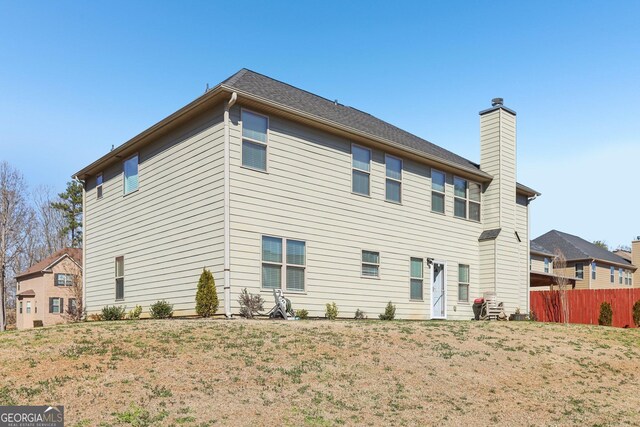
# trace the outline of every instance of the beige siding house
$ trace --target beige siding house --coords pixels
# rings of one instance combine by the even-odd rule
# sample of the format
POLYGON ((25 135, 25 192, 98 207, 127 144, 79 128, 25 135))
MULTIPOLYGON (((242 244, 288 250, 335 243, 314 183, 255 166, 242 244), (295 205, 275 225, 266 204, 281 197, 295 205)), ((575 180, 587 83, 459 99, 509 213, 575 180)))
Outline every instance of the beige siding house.
MULTIPOLYGON (((640 282, 634 279, 634 275, 637 270, 636 266, 626 259, 577 236, 555 230, 552 230, 532 241, 532 247, 541 248, 548 254, 555 254, 557 249, 563 253, 566 259, 566 268, 561 271, 557 265, 553 267, 552 273, 565 275, 563 276, 575 279, 575 289, 598 289, 631 288, 640 287, 640 282)), ((535 260, 532 257, 532 272, 535 260)), ((640 250, 639 244, 636 247, 640 250)))
POLYGON ((196 100, 75 174, 85 185, 85 271, 87 312, 98 312, 104 305, 148 306, 161 298, 172 302, 177 315, 194 315, 196 284, 203 267, 213 271, 225 315, 238 313, 238 296, 243 289, 262 295, 270 306, 274 287, 283 289, 296 308, 306 308, 312 316, 323 316, 326 302, 336 301, 342 317, 352 317, 357 308, 376 318, 390 300, 396 305, 398 319, 470 319, 473 298, 494 290, 509 312, 528 307, 529 203, 538 193, 516 182, 516 115, 498 100, 480 114, 481 165, 479 165, 358 110, 328 100, 248 70, 242 70, 196 100))
POLYGON ((77 307, 76 294, 72 288, 80 284, 81 277, 82 249, 67 248, 59 251, 32 266, 28 269, 16 276, 17 285, 16 294, 16 325, 18 329, 26 329, 31 328, 35 325, 47 326, 66 322, 71 312, 77 307))

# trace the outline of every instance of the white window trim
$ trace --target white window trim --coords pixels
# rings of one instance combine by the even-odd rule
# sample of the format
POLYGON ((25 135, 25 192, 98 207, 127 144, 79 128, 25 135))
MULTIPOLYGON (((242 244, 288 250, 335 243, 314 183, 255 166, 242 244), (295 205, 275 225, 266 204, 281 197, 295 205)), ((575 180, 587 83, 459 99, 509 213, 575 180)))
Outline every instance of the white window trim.
POLYGON ((481 214, 482 198, 482 184, 479 183, 460 176, 454 175, 453 179, 454 189, 453 193, 454 201, 454 217, 459 219, 463 219, 477 223, 480 223, 482 218, 481 214), (455 179, 464 180, 466 182, 465 197, 463 198, 455 195, 455 179), (455 215, 455 199, 465 200, 465 217, 455 215), (480 189, 480 201, 474 201, 470 199, 470 188, 471 184, 479 185, 480 189), (480 219, 478 220, 470 218, 470 204, 472 203, 478 204, 479 208, 480 215, 480 219))
POLYGON ((120 301, 124 301, 125 299, 125 283, 124 279, 125 277, 124 273, 125 267, 125 259, 124 255, 119 255, 114 258, 114 277, 115 275, 114 282, 114 300, 119 302, 120 301), (123 279, 123 287, 122 298, 120 299, 117 298, 117 279, 123 279), (117 263, 119 258, 122 258, 122 276, 117 276, 117 263))
POLYGON ((623 270, 624 272, 623 268, 619 268, 618 270, 619 274, 619 284, 622 285, 623 283, 623 270))
POLYGON ((409 301, 420 302, 424 302, 424 258, 420 257, 410 257, 409 262, 409 301), (411 284, 412 280, 420 280, 422 283, 422 298, 418 299, 412 298, 411 293, 411 284), (412 272, 411 267, 413 259, 422 260, 422 266, 421 277, 412 276, 412 272))
POLYGON ((547 274, 550 272, 550 260, 548 257, 544 257, 543 264, 544 262, 543 268, 543 272, 547 274))
POLYGON ((139 153, 137 152, 122 161, 122 167, 123 197, 138 192, 141 183, 140 178, 140 160, 139 153), (138 184, 135 190, 130 191, 126 193, 126 186, 125 167, 125 163, 135 157, 138 159, 137 163, 137 168, 138 184))
POLYGON ((269 143, 270 139, 270 120, 269 116, 256 112, 256 111, 241 107, 240 110, 240 123, 241 121, 240 132, 241 143, 240 152, 240 166, 245 169, 268 174, 269 173, 270 155, 269 143), (245 137, 243 134, 243 130, 244 122, 242 119, 242 115, 245 111, 251 114, 265 118, 267 121, 266 138, 266 142, 259 141, 249 137, 245 137), (242 155, 242 146, 244 139, 252 143, 261 145, 265 146, 265 170, 249 166, 244 165, 242 155))
POLYGON ((352 142, 351 147, 350 160, 351 164, 350 185, 352 194, 365 197, 371 197, 371 172, 373 160, 373 153, 371 149, 352 142), (368 174, 369 180, 369 193, 367 194, 359 193, 354 191, 353 186, 353 172, 354 170, 368 174), (357 147, 369 151, 369 169, 368 171, 354 167, 353 162, 353 147, 357 147))
POLYGON ((401 205, 403 200, 403 181, 404 163, 402 158, 385 153, 385 201, 392 203, 399 204, 401 205), (388 199, 386 195, 387 185, 388 180, 394 181, 400 183, 400 200, 398 201, 388 199), (390 158, 400 161, 400 179, 390 178, 387 174, 387 159, 390 158))
POLYGON ((446 172, 431 168, 431 193, 432 191, 431 200, 431 212, 442 215, 446 215, 446 172), (444 191, 435 190, 433 184, 433 173, 435 172, 440 173, 444 175, 444 191), (443 198, 443 212, 435 211, 433 208, 433 192, 440 194, 442 194, 443 198))
MULTIPOLYGON (((96 200, 99 200, 103 198, 104 194, 104 185, 103 187, 104 181, 104 176, 102 172, 96 175, 96 200), (102 181, 100 184, 97 184, 98 180, 98 177, 100 177, 102 181), (100 191, 97 190, 100 189, 100 191)), ((123 170, 123 175, 124 173, 124 168, 123 170)))
POLYGON ((308 250, 307 241, 303 239, 291 238, 287 238, 280 236, 265 234, 259 236, 260 255, 259 253, 260 265, 260 279, 259 286, 261 291, 269 292, 273 292, 273 289, 281 289, 283 292, 297 294, 306 294, 308 285, 307 274, 307 268, 308 250), (282 260, 280 263, 271 261, 264 261, 262 258, 262 241, 263 237, 268 237, 282 240, 282 260), (262 285, 263 281, 262 272, 262 264, 275 265, 280 267, 281 273, 280 288, 264 288, 262 285), (303 242, 305 247, 304 265, 287 263, 286 255, 288 241, 303 242), (303 268, 304 274, 303 290, 288 290, 286 287, 286 274, 288 266, 299 268, 303 268))
POLYGON ((584 263, 577 263, 574 265, 575 273, 575 278, 578 280, 584 280, 584 263), (579 277, 578 274, 578 265, 582 266, 581 267, 582 277, 579 277))
POLYGON ((614 266, 610 266, 610 283, 615 284, 615 268, 614 266))
POLYGON ((26 302, 25 314, 31 314, 32 311, 31 302, 29 301, 26 302))
POLYGON ((459 303, 468 304, 470 303, 470 294, 471 272, 471 268, 470 264, 464 264, 460 263, 459 262, 458 267, 462 266, 466 266, 468 271, 468 282, 461 282, 460 279, 460 273, 458 268, 458 285, 457 300, 459 303), (467 300, 460 300, 460 294, 459 289, 460 285, 466 285, 467 287, 467 300))
POLYGON ((52 303, 51 308, 52 306, 52 312, 49 314, 61 314, 61 304, 60 297, 52 297, 52 303), (58 312, 55 311, 55 306, 56 308, 55 301, 57 301, 58 305, 58 312))
POLYGON ((597 280, 597 264, 595 261, 590 264, 590 276, 591 280, 597 280))
POLYGON ((381 253, 379 250, 361 249, 360 252, 360 274, 361 278, 368 279, 380 279, 381 275, 380 267, 381 265, 381 253), (375 266, 377 265, 378 269, 378 275, 376 276, 366 276, 362 274, 362 268, 364 264, 368 265, 375 266), (363 259, 363 253, 364 251, 369 252, 373 252, 378 254, 378 263, 364 262, 363 259))

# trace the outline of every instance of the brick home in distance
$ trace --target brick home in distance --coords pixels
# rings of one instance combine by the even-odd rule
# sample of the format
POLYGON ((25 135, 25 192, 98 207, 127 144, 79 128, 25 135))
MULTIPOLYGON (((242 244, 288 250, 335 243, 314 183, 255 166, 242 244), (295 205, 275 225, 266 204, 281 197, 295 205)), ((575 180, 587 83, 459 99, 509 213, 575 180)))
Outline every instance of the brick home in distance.
POLYGON ((66 322, 69 314, 76 310, 77 306, 73 288, 82 282, 82 249, 74 248, 65 248, 40 261, 16 276, 17 285, 16 300, 16 329, 26 329, 34 327, 34 323, 42 322, 43 326, 53 325, 66 322))
POLYGON ((144 310, 161 298, 173 303, 176 315, 194 315, 197 280, 204 266, 213 272, 225 316, 239 313, 238 297, 243 289, 263 295, 269 305, 273 289, 283 289, 296 308, 306 308, 311 316, 323 316, 326 303, 336 301, 341 316, 352 317, 357 308, 375 318, 390 300, 396 305, 398 319, 471 319, 473 298, 494 291, 509 313, 529 306, 529 202, 540 194, 516 181, 516 112, 504 106, 501 98, 493 99, 491 107, 480 112, 480 164, 476 163, 361 111, 248 70, 243 69, 180 109, 73 175, 84 183, 84 250, 85 300, 88 314, 99 312, 106 305, 142 306, 144 310))

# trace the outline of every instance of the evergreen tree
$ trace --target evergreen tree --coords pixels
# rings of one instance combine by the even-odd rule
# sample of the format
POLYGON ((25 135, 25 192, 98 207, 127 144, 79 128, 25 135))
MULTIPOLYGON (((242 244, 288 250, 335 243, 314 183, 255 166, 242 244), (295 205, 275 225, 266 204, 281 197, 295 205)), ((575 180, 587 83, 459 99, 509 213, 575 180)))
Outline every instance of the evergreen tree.
POLYGON ((62 212, 66 225, 61 229, 61 234, 71 234, 71 246, 76 248, 82 246, 82 199, 83 187, 81 183, 76 181, 69 181, 65 192, 59 194, 60 201, 50 203, 52 207, 62 212))
POLYGON ((196 312, 203 317, 209 317, 216 313, 219 305, 218 299, 216 291, 214 278, 211 272, 204 268, 199 280, 196 298, 196 312))

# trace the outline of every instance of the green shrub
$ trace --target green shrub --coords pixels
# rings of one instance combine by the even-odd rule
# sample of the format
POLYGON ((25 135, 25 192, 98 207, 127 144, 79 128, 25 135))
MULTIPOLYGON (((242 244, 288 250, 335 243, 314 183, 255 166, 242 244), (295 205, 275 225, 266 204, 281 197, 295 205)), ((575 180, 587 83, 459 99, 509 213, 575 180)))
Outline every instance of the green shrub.
POLYGON ((217 312, 219 304, 218 297, 216 291, 214 278, 211 272, 204 268, 203 271, 199 279, 196 296, 196 312, 201 316, 206 318, 211 316, 217 312))
POLYGON ((335 302, 331 302, 333 303, 327 303, 326 306, 325 314, 326 318, 330 320, 334 320, 337 318, 338 314, 338 308, 335 302))
POLYGON ((531 321, 537 321, 537 318, 535 313, 532 309, 530 312, 529 310, 528 320, 531 321))
POLYGON ((238 298, 238 302, 240 306, 240 315, 246 318, 252 318, 261 311, 263 311, 264 299, 259 295, 254 295, 249 293, 245 287, 238 298))
POLYGON ((633 308, 632 314, 634 323, 637 327, 640 327, 640 300, 639 300, 634 303, 633 308))
POLYGON ((157 302, 150 306, 150 314, 152 318, 157 319, 164 319, 169 318, 173 316, 173 306, 166 301, 165 300, 157 301, 157 302))
POLYGON ((379 319, 382 320, 393 320, 395 317, 395 313, 396 309, 395 305, 393 305, 391 301, 389 301, 385 309, 384 313, 379 315, 379 319))
POLYGON ((301 319, 307 319, 308 317, 308 311, 305 309, 299 309, 295 312, 297 317, 301 319))
POLYGON ((359 309, 357 309, 355 313, 354 319, 358 320, 362 320, 367 318, 366 314, 361 310, 359 309))
POLYGON ((136 305, 134 309, 130 311, 128 317, 133 320, 139 320, 142 311, 142 307, 140 305, 136 305))
POLYGON ((600 307, 600 314, 598 320, 599 325, 607 326, 611 326, 612 324, 612 319, 613 313, 612 309, 611 304, 607 302, 603 302, 600 307))
POLYGON ((102 310, 101 319, 107 321, 113 321, 125 319, 126 309, 124 306, 117 306, 105 306, 102 310))

